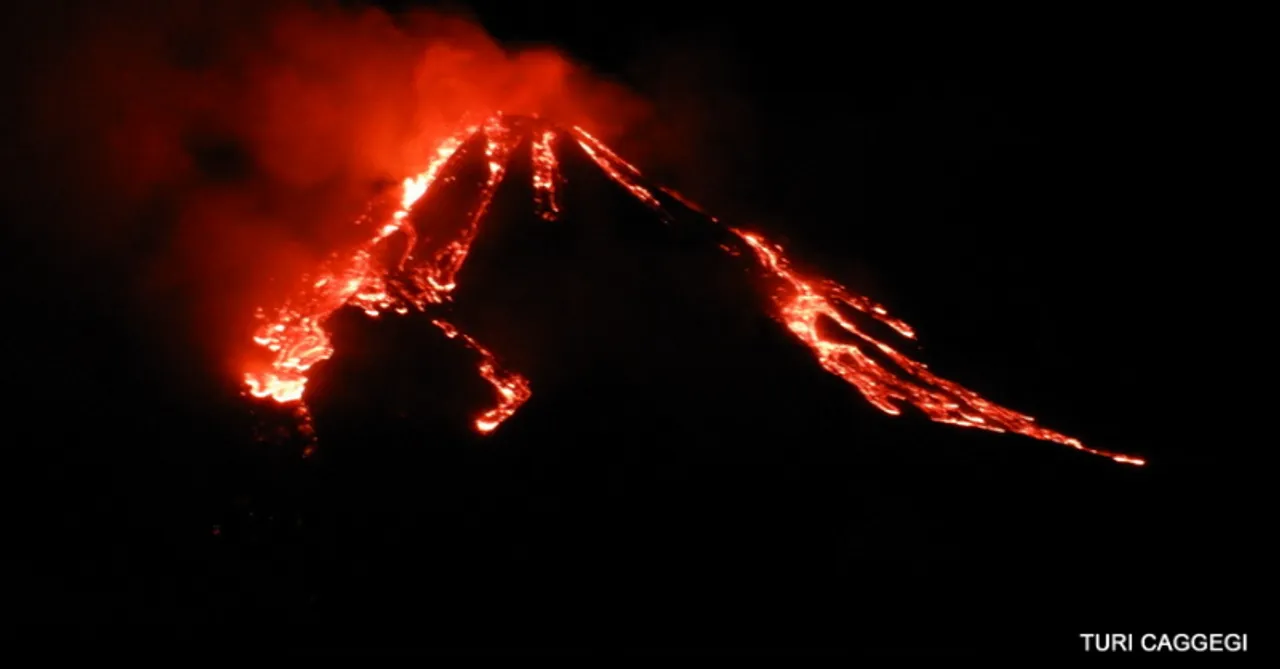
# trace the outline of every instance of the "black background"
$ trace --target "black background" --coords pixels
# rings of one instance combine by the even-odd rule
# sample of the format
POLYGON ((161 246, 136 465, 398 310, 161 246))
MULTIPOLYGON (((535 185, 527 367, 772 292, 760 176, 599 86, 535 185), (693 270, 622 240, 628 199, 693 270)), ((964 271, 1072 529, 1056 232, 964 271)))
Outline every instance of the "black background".
POLYGON ((225 647, 460 649, 596 648, 1079 653, 1079 632, 1249 631, 1257 605, 1259 488, 1238 473, 1264 447, 1229 415, 1234 385, 1215 370, 1228 364, 1250 370, 1248 350, 1233 353, 1239 292, 1221 292, 1209 279, 1227 259, 1218 152, 1230 123, 1233 66, 1211 21, 1116 15, 910 15, 826 5, 692 10, 686 3, 491 3, 475 11, 494 36, 511 43, 552 42, 659 102, 699 95, 697 150, 730 157, 725 166, 675 183, 718 211, 786 241, 796 256, 884 302, 921 332, 924 358, 938 371, 1099 447, 1144 455, 1151 465, 1133 469, 1017 437, 998 437, 878 414, 786 338, 698 244, 659 226, 583 166, 565 166, 581 205, 554 233, 520 225, 522 196, 500 196, 490 240, 479 243, 459 298, 461 316, 533 378, 536 398, 494 437, 479 441, 458 420, 485 400, 465 360, 422 323, 369 325, 345 317, 335 328, 351 349, 315 380, 317 423, 326 444, 314 459, 246 440, 253 423, 231 384, 180 370, 103 286, 28 272, 12 280, 10 403, 14 604, 27 640, 225 647))

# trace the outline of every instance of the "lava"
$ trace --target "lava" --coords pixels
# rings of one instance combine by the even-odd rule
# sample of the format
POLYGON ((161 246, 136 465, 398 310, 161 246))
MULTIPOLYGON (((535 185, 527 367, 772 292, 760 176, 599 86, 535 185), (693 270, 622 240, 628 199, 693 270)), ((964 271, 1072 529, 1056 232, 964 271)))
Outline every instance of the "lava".
POLYGON ((482 356, 478 369, 480 376, 494 387, 500 395, 498 404, 477 417, 474 422, 476 429, 483 433, 491 432, 514 413, 532 394, 527 380, 518 374, 502 370, 497 364, 496 356, 470 336, 462 333, 454 326, 446 321, 438 319, 432 321, 449 339, 459 338, 472 350, 482 356))
POLYGON ((559 181, 558 160, 554 152, 553 144, 557 134, 552 130, 546 130, 535 134, 532 140, 533 184, 535 191, 535 205, 543 219, 554 220, 559 212, 556 185, 559 181))
POLYGON ((906 339, 915 339, 914 331, 904 323, 889 316, 886 309, 832 281, 802 277, 793 270, 779 247, 752 233, 732 229, 754 252, 759 263, 778 285, 773 299, 778 317, 814 354, 825 369, 855 387, 873 406, 890 415, 902 413, 897 403, 909 403, 937 422, 998 432, 1011 432, 1067 446, 1123 463, 1141 465, 1145 461, 1130 456, 1089 448, 1076 439, 1037 425, 1032 417, 1004 408, 957 384, 932 374, 923 363, 913 360, 867 332, 837 308, 841 304, 888 326, 906 339), (836 341, 819 333, 819 323, 823 318, 892 361, 906 376, 898 374, 870 357, 858 344, 836 341))
MULTIPOLYGON (((774 317, 811 350, 821 367, 858 390, 868 402, 886 414, 899 415, 904 406, 913 406, 935 422, 996 432, 1011 432, 1128 464, 1145 465, 1144 459, 1087 447, 1077 439, 1037 425, 1034 418, 997 405, 969 389, 933 374, 928 368, 871 333, 866 325, 876 323, 907 341, 916 339, 913 329, 882 306, 829 279, 808 276, 794 269, 781 247, 754 233, 725 225, 674 191, 648 186, 641 172, 581 127, 561 129, 539 120, 509 117, 499 113, 444 140, 424 172, 404 180, 399 205, 370 240, 344 256, 335 255, 295 297, 270 316, 261 311, 262 324, 253 340, 272 354, 271 362, 245 373, 249 394, 284 404, 301 404, 299 415, 308 417, 303 402, 309 369, 335 353, 323 323, 343 306, 355 306, 374 318, 384 313, 426 312, 450 300, 460 271, 517 146, 530 143, 534 205, 539 217, 553 221, 560 212, 557 188, 561 178, 555 147, 560 136, 567 136, 611 179, 669 223, 675 218, 655 193, 663 194, 727 233, 721 248, 731 255, 749 260, 771 290, 774 317), (489 172, 463 229, 431 254, 422 250, 426 241, 406 221, 465 144, 482 138, 489 172), (398 234, 404 237, 406 248, 389 267, 383 260, 382 245, 398 234), (821 328, 834 326, 840 332, 829 336, 821 328)), ((450 338, 459 340, 480 357, 477 372, 496 391, 496 404, 473 419, 479 433, 493 432, 532 396, 528 379, 499 365, 499 357, 448 321, 433 317, 432 322, 450 338)))
POLYGON ((599 167, 617 183, 625 188, 644 203, 659 212, 665 220, 670 218, 659 200, 644 186, 638 182, 642 175, 639 170, 615 154, 601 142, 581 128, 575 126, 574 131, 579 146, 590 158, 599 167))
MULTIPOLYGON (((263 322, 253 341, 275 354, 269 365, 245 373, 250 395, 286 403, 302 402, 308 372, 315 364, 331 357, 335 351, 323 324, 336 310, 348 305, 357 307, 373 318, 389 311, 402 315, 445 303, 456 286, 455 278, 464 261, 493 196, 504 177, 510 153, 522 137, 507 127, 501 116, 494 116, 479 126, 469 126, 441 143, 426 170, 403 181, 400 205, 370 240, 345 257, 334 256, 298 296, 277 310, 272 318, 260 311, 263 322), (414 255, 421 242, 413 226, 404 224, 415 204, 426 195, 461 147, 479 133, 483 133, 489 175, 482 187, 480 201, 459 236, 449 241, 425 262, 418 262, 414 255), (395 267, 386 267, 378 261, 380 247, 399 232, 408 242, 395 267)), ((529 398, 528 382, 517 374, 500 369, 493 354, 469 336, 461 335, 467 346, 481 355, 480 375, 499 392, 499 404, 476 419, 476 427, 483 432, 491 431, 529 398)), ((453 326, 437 319, 436 323, 450 338, 460 335, 453 326)))

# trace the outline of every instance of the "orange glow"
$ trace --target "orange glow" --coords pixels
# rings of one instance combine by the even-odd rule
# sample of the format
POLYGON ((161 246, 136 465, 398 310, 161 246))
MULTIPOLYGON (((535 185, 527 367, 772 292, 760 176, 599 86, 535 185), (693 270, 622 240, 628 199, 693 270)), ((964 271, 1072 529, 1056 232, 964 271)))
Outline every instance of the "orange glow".
MULTIPOLYGON (((271 364, 244 374, 249 394, 283 403, 302 402, 309 369, 334 353, 323 323, 335 310, 350 304, 375 317, 385 312, 423 311, 449 300, 457 279, 516 146, 529 141, 532 151, 534 204, 540 215, 550 220, 560 212, 556 189, 559 161, 553 148, 558 133, 544 122, 516 123, 499 113, 443 141, 424 172, 404 180, 400 205, 371 240, 343 258, 334 257, 296 299, 265 320, 253 340, 275 355, 271 364), (464 144, 482 137, 489 170, 478 201, 462 230, 426 260, 413 257, 418 235, 405 221, 464 144), (410 242, 395 268, 380 266, 377 246, 399 231, 410 242), (387 275, 398 272, 396 298, 389 293, 387 275)), ((1033 418, 992 403, 971 390, 933 374, 926 366, 872 335, 862 324, 878 323, 907 341, 916 338, 911 326, 888 315, 887 309, 831 280, 806 276, 795 270, 780 247, 751 232, 725 226, 731 236, 721 248, 732 255, 750 259, 768 282, 777 320, 810 349, 822 367, 858 390, 869 403, 889 415, 900 415, 903 405, 912 405, 933 421, 994 432, 1010 432, 1061 445, 1126 464, 1144 465, 1143 459, 1087 447, 1076 439, 1038 425, 1033 418), (822 332, 823 323, 840 330, 840 341, 822 332)), ((479 356, 478 374, 494 388, 498 403, 475 418, 474 427, 481 433, 492 432, 532 396, 526 378, 501 368, 494 354, 450 323, 436 318, 433 322, 451 339, 458 339, 479 356)), ((669 221, 673 217, 645 183, 641 172, 583 129, 576 126, 568 132, 586 155, 618 184, 669 221)), ((658 191, 702 215, 701 208, 671 190, 658 191)), ((702 214, 710 224, 720 225, 715 218, 702 214)))

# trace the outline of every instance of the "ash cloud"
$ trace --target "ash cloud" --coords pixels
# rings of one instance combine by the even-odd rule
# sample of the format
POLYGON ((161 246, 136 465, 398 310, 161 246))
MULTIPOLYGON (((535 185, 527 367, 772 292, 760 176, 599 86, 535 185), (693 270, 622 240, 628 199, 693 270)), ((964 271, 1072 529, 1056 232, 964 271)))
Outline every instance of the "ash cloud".
POLYGON ((239 351, 256 305, 272 306, 323 256, 367 234, 352 224, 374 192, 424 168, 428 153, 466 112, 499 109, 515 113, 539 113, 586 126, 608 138, 641 124, 649 109, 637 98, 548 48, 508 51, 465 15, 421 12, 391 15, 375 9, 342 7, 337 4, 181 1, 170 4, 113 1, 32 9, 10 24, 8 69, 19 103, 5 129, 13 133, 8 169, 17 235, 50 256, 55 266, 85 282, 113 283, 111 299, 148 316, 150 327, 171 329, 173 341, 199 346, 226 365, 239 351))

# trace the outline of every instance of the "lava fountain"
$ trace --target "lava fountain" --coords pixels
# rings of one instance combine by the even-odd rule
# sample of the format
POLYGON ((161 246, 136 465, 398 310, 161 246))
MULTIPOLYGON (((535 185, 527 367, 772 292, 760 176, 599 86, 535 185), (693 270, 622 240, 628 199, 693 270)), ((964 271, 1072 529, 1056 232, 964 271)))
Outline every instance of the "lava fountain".
MULTIPOLYGON (((309 420, 304 399, 309 369, 335 353, 324 323, 340 307, 355 306, 373 318, 385 313, 431 312, 450 300, 456 281, 494 195, 505 176, 515 148, 528 141, 531 147, 534 205, 540 217, 553 221, 560 211, 557 188, 560 177, 555 146, 572 141, 613 181, 668 222, 674 220, 673 207, 684 207, 723 231, 721 249, 750 263, 770 289, 774 317, 811 351, 822 368, 856 388, 869 403, 889 415, 899 415, 904 405, 914 406, 935 422, 995 432, 1011 432, 1132 465, 1145 465, 1144 459, 1088 447, 1079 440, 1039 425, 1035 419, 991 402, 975 392, 939 376, 870 331, 869 324, 878 323, 902 339, 915 340, 915 331, 880 305, 831 280, 802 273, 793 267, 780 246, 753 232, 725 225, 676 192, 649 184, 641 172, 581 127, 561 128, 535 118, 508 116, 498 113, 443 140, 423 173, 404 179, 398 204, 385 220, 374 221, 376 234, 347 254, 335 255, 314 275, 306 279, 296 296, 273 312, 259 311, 262 323, 253 340, 272 354, 268 363, 248 369, 243 377, 250 395, 297 408, 300 416, 309 420), (426 242, 407 221, 415 206, 447 172, 463 146, 481 142, 489 170, 478 199, 460 230, 428 252, 426 242), (396 237, 404 242, 404 251, 387 259, 387 245, 396 237), (840 336, 824 334, 819 324, 839 330, 840 336)), ((496 404, 473 419, 474 428, 483 434, 494 431, 532 396, 528 379, 502 366, 497 355, 453 324, 432 314, 432 323, 479 354, 478 374, 495 389, 496 404)))

